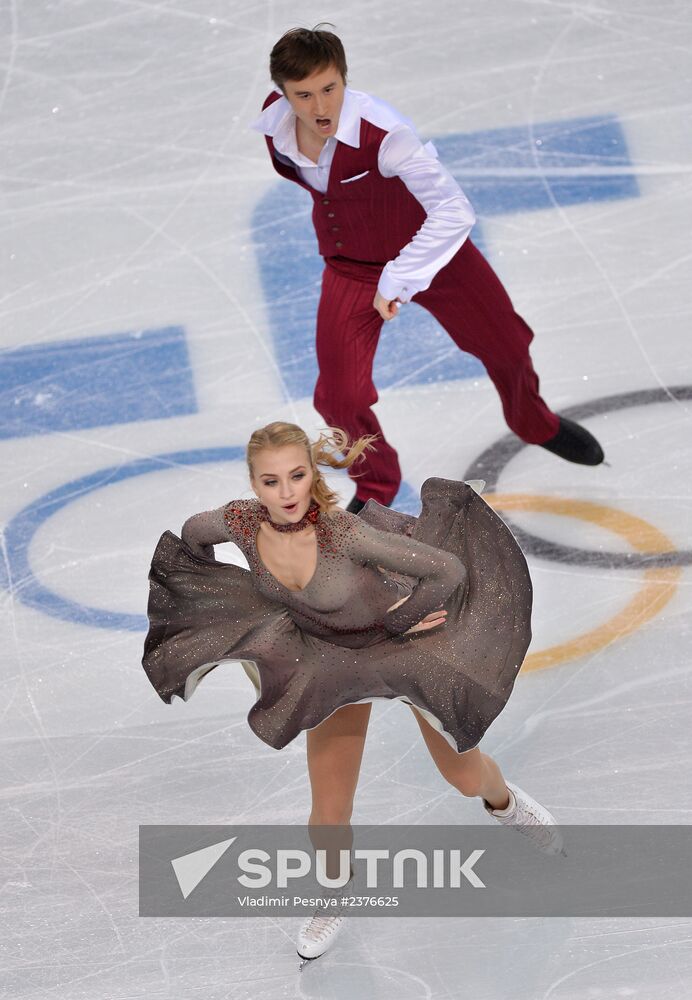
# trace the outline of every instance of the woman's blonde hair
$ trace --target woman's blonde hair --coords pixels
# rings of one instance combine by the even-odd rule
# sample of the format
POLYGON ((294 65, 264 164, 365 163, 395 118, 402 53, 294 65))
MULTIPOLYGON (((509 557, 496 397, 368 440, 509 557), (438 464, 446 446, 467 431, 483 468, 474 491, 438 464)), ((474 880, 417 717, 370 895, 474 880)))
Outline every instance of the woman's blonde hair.
POLYGON ((350 468, 363 454, 366 450, 374 450, 372 442, 377 439, 377 435, 367 435, 359 438, 349 446, 347 434, 341 429, 336 427, 328 427, 315 442, 311 442, 305 432, 297 425, 279 420, 253 432, 247 446, 246 457, 250 476, 253 477, 253 460, 260 451, 266 449, 277 449, 287 445, 297 444, 304 447, 309 457, 313 475, 311 493, 321 510, 325 511, 338 502, 340 496, 329 488, 318 466, 326 466, 339 469, 350 468))

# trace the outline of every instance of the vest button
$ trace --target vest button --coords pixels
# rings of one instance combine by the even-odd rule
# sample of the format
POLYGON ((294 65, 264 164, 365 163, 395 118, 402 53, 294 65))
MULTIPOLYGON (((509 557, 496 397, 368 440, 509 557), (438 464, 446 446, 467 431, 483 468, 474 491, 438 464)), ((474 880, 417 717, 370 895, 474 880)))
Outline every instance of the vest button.
POLYGON ((334 218, 335 214, 334 212, 329 212, 327 215, 328 218, 334 218))
POLYGON ((330 202, 330 200, 326 198, 322 199, 322 204, 324 205, 328 205, 330 202))
POLYGON ((339 232, 340 228, 341 227, 335 226, 334 226, 330 228, 332 232, 335 233, 339 232))
POLYGON ((338 249, 342 248, 343 244, 341 241, 336 241, 335 245, 338 249))

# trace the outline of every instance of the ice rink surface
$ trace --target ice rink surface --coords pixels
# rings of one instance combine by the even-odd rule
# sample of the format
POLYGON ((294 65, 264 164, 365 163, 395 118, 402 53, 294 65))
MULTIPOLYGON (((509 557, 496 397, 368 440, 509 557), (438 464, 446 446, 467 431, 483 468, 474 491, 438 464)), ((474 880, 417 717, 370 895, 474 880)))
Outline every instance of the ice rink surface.
MULTIPOLYGON (((381 96, 410 117, 458 178, 478 212, 477 239, 537 336, 531 350, 546 400, 560 413, 574 407, 605 447, 609 467, 572 466, 535 447, 512 450, 494 387, 415 304, 386 328, 378 357, 379 415, 406 475, 397 505, 412 512, 423 479, 486 477, 496 505, 524 535, 535 586, 534 641, 512 698, 482 743, 512 779, 550 808, 562 823, 692 824, 690 631, 692 539, 691 166, 692 27, 688 4, 667 0, 344 3, 340 4, 117 0, 4 2, 0 7, 0 113, 2 190, 0 424, 3 544, 2 976, 7 995, 35 1000, 282 997, 510 1000, 679 1000, 692 992, 692 922, 678 919, 353 919, 327 956, 298 974, 294 941, 299 919, 197 920, 142 919, 137 912, 138 824, 305 823, 310 810, 303 735, 279 753, 258 740, 245 723, 254 693, 240 666, 228 664, 203 681, 190 702, 161 703, 140 666, 149 561, 158 536, 193 513, 249 493, 240 451, 254 428, 276 419, 295 420, 313 434, 323 425, 312 407, 312 324, 320 276, 305 194, 273 173, 262 138, 247 129, 269 89, 268 51, 284 29, 330 19, 346 45, 351 86, 381 96)), ((478 801, 465 799, 440 777, 404 704, 382 701, 373 708, 353 823, 487 823, 478 801)))

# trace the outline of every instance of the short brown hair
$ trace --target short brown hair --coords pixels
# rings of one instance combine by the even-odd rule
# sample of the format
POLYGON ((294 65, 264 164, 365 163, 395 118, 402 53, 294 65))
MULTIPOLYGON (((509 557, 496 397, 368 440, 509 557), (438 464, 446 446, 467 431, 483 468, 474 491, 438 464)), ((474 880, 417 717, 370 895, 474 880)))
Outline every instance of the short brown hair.
POLYGON ((323 29, 318 25, 314 29, 294 28, 286 32, 273 47, 270 57, 270 73, 272 81, 284 91, 285 80, 301 80, 331 65, 336 67, 345 82, 347 73, 347 65, 343 45, 338 36, 329 31, 323 29))

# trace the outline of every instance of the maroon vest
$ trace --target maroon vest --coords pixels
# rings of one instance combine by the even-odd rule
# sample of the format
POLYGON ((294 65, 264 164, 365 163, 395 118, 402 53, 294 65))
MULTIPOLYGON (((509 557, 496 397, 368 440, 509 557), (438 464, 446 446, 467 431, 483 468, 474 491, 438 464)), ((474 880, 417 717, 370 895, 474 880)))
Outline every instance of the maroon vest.
MULTIPOLYGON (((287 165, 277 159, 272 138, 265 136, 274 168, 284 177, 297 183, 311 194, 314 202, 312 216, 321 255, 325 258, 339 256, 358 261, 385 263, 395 258, 412 239, 427 217, 424 209, 399 178, 384 178, 378 170, 378 152, 386 131, 361 118, 360 147, 356 149, 338 141, 331 167, 327 192, 323 194, 301 180, 295 167, 287 165), (362 174, 367 175, 345 183, 341 182, 362 174)), ((264 102, 263 110, 282 96, 273 91, 264 102)))

